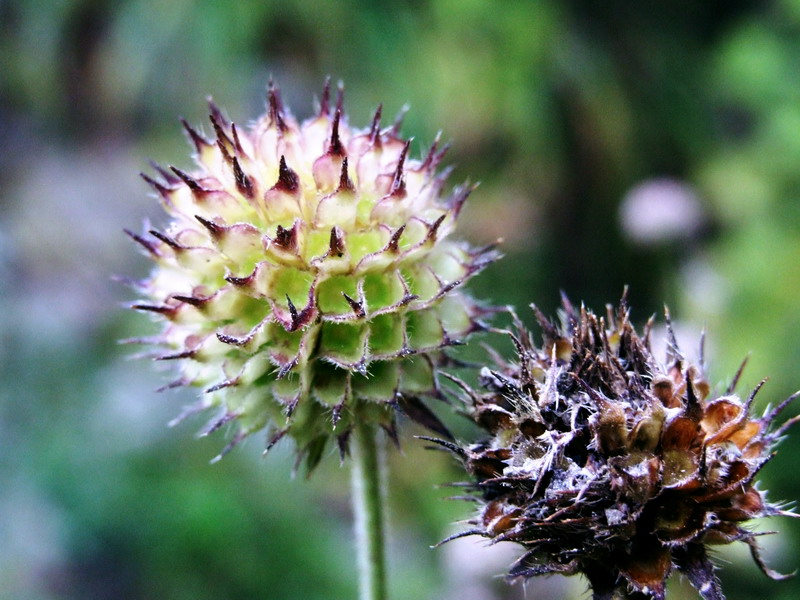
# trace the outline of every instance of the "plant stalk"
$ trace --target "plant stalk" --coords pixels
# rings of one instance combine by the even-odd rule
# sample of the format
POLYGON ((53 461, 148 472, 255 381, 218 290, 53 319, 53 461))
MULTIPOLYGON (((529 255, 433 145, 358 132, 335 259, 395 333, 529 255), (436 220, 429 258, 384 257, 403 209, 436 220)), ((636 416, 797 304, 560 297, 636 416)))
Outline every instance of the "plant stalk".
POLYGON ((359 419, 353 429, 353 454, 352 487, 359 572, 359 600, 387 600, 386 582, 385 535, 382 480, 384 466, 378 448, 376 427, 359 419))

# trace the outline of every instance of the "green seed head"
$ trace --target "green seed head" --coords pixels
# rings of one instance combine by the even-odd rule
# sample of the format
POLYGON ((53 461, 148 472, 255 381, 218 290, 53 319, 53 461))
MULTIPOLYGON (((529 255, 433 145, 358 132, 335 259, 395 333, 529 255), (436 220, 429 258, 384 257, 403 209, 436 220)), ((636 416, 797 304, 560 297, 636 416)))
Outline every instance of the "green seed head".
POLYGON ((436 171, 444 152, 435 143, 423 161, 409 157, 409 142, 398 136, 398 125, 381 130, 379 107, 370 129, 351 129, 341 108, 341 92, 336 108, 330 106, 327 85, 317 115, 299 124, 282 105, 278 89, 270 84, 267 112, 248 129, 240 129, 211 104, 210 119, 215 137, 208 139, 184 122, 194 153, 194 170, 158 169, 158 178, 144 177, 156 192, 170 218, 166 228, 131 235, 157 264, 148 279, 140 283, 145 299, 133 307, 151 313, 164 322, 159 359, 180 363, 180 384, 197 386, 205 390, 195 410, 219 407, 221 412, 206 429, 207 433, 233 421, 237 430, 226 451, 250 433, 269 427, 268 447, 283 436, 292 437, 310 469, 318 462, 329 439, 336 438, 343 454, 354 419, 366 419, 393 431, 396 400, 437 392, 434 366, 443 358, 442 350, 480 327, 485 310, 461 292, 461 285, 496 256, 491 249, 476 250, 448 238, 471 187, 460 187, 444 198, 445 176, 436 171))

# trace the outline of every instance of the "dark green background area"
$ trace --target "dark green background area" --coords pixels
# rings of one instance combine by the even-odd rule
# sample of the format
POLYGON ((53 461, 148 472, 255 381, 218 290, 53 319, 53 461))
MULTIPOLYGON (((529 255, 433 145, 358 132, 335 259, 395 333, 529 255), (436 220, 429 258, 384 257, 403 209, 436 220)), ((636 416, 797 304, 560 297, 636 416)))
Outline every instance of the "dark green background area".
MULTIPOLYGON (((262 461, 255 437, 216 466, 206 464, 225 444, 225 435, 195 441, 202 418, 168 431, 165 425, 193 395, 151 391, 170 379, 114 340, 148 330, 147 320, 119 307, 133 296, 110 276, 143 276, 149 267, 120 231, 148 217, 157 225, 166 221, 137 172, 149 170, 148 159, 188 169, 190 161, 177 116, 207 129, 205 98, 211 94, 233 119, 243 124, 262 113, 269 76, 280 83, 284 99, 299 119, 309 116, 326 75, 345 82, 349 122, 364 127, 381 101, 387 121, 407 103, 410 107, 403 129, 418 156, 430 146, 439 128, 453 145, 445 163, 456 165, 451 182, 481 181, 461 217, 461 235, 478 245, 502 239, 506 257, 473 281, 473 294, 495 304, 512 304, 529 324, 531 301, 552 314, 562 292, 599 310, 617 299, 627 283, 635 322, 642 323, 668 303, 689 355, 706 326, 711 384, 725 386, 743 357, 751 355, 740 394, 768 375, 757 409, 782 400, 800 385, 800 1, 656 2, 434 0, 392 1, 0 0, 0 541, 0 596, 18 599, 345 599, 356 595, 347 469, 331 452, 311 481, 291 477, 291 448, 280 446, 262 461), (681 230, 663 238, 638 239, 620 215, 625 198, 637 185, 655 180, 689 191, 695 210, 681 230)), ((470 504, 444 501, 453 491, 433 487, 463 477, 445 454, 428 452, 406 424, 402 454, 390 449, 391 587, 395 598, 522 598, 522 587, 508 588, 497 577, 512 558, 466 542, 430 549, 472 513, 470 504)), ((731 599, 797 597, 800 583, 767 581, 741 548, 720 551, 723 582, 731 599)), ((786 442, 763 476, 772 500, 800 498, 795 462, 800 456, 800 433, 786 442)), ((757 525, 782 534, 763 538, 769 563, 787 572, 799 567, 800 528, 786 518, 757 525)), ((531 583, 529 598, 585 597, 581 581, 531 583)), ((464 438, 475 433, 443 403, 435 409, 464 438)), ((685 212, 665 196, 659 210, 685 212)), ((673 597, 692 597, 676 580, 673 597)), ((489 338, 507 351, 506 339, 489 338)))

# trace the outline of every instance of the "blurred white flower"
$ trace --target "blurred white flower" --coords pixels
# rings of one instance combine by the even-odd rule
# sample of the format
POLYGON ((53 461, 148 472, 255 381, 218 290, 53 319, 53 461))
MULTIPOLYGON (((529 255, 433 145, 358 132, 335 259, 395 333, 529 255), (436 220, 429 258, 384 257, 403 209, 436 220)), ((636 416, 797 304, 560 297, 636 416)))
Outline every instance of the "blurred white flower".
POLYGON ((655 245, 692 238, 699 232, 705 220, 704 212, 700 201, 693 188, 684 182, 667 178, 657 178, 644 181, 631 189, 624 197, 620 206, 620 224, 625 235, 634 242, 644 245, 655 245))

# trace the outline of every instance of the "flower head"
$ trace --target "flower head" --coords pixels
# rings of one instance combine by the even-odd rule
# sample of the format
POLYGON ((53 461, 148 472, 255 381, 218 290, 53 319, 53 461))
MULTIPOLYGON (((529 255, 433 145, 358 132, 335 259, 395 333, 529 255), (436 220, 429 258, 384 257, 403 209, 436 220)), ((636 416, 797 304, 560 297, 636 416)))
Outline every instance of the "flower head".
POLYGON ((781 577, 762 564, 754 533, 743 526, 749 519, 789 513, 770 503, 753 483, 759 471, 770 460, 774 446, 794 420, 772 430, 773 420, 793 397, 758 418, 751 415, 752 403, 760 385, 743 400, 733 393, 740 371, 723 395, 712 395, 701 365, 689 365, 678 348, 667 317, 670 340, 666 364, 654 359, 650 344, 650 322, 641 338, 632 327, 625 302, 602 318, 583 308, 576 310, 565 299, 562 323, 554 324, 537 311, 545 342, 538 348, 521 324, 512 336, 517 350, 516 361, 481 370, 480 381, 486 391, 478 394, 459 380, 475 421, 490 434, 484 441, 465 447, 440 441, 458 455, 475 481, 471 484, 481 502, 474 529, 458 535, 478 534, 494 541, 514 541, 526 550, 509 571, 512 579, 559 573, 586 575, 596 599, 618 597, 664 599, 666 578, 675 569, 683 573, 706 600, 723 599, 706 547, 740 541, 749 545, 755 560, 767 575, 781 577))
POLYGON ((299 124, 281 102, 279 90, 270 83, 267 113, 245 130, 232 123, 210 102, 211 140, 183 122, 195 153, 193 170, 157 168, 158 177, 143 176, 157 194, 170 219, 165 228, 130 234, 156 263, 151 275, 139 285, 146 299, 133 307, 153 314, 165 324, 157 343, 164 348, 157 358, 180 363, 179 385, 200 386, 205 392, 193 411, 217 406, 222 410, 206 429, 207 434, 229 422, 236 422, 236 432, 226 451, 249 434, 269 426, 268 448, 283 436, 292 437, 310 469, 318 462, 328 441, 335 437, 343 454, 354 419, 365 419, 394 431, 393 407, 400 397, 410 413, 432 416, 417 398, 437 391, 433 365, 442 358, 442 350, 482 326, 479 319, 486 311, 461 292, 460 286, 495 257, 491 249, 474 250, 448 238, 472 186, 459 187, 443 198, 445 175, 436 171, 446 149, 438 149, 438 138, 422 161, 409 156, 410 141, 398 136, 399 123, 381 130, 379 108, 369 129, 353 129, 342 110, 342 92, 332 107, 327 84, 316 116, 299 124))

